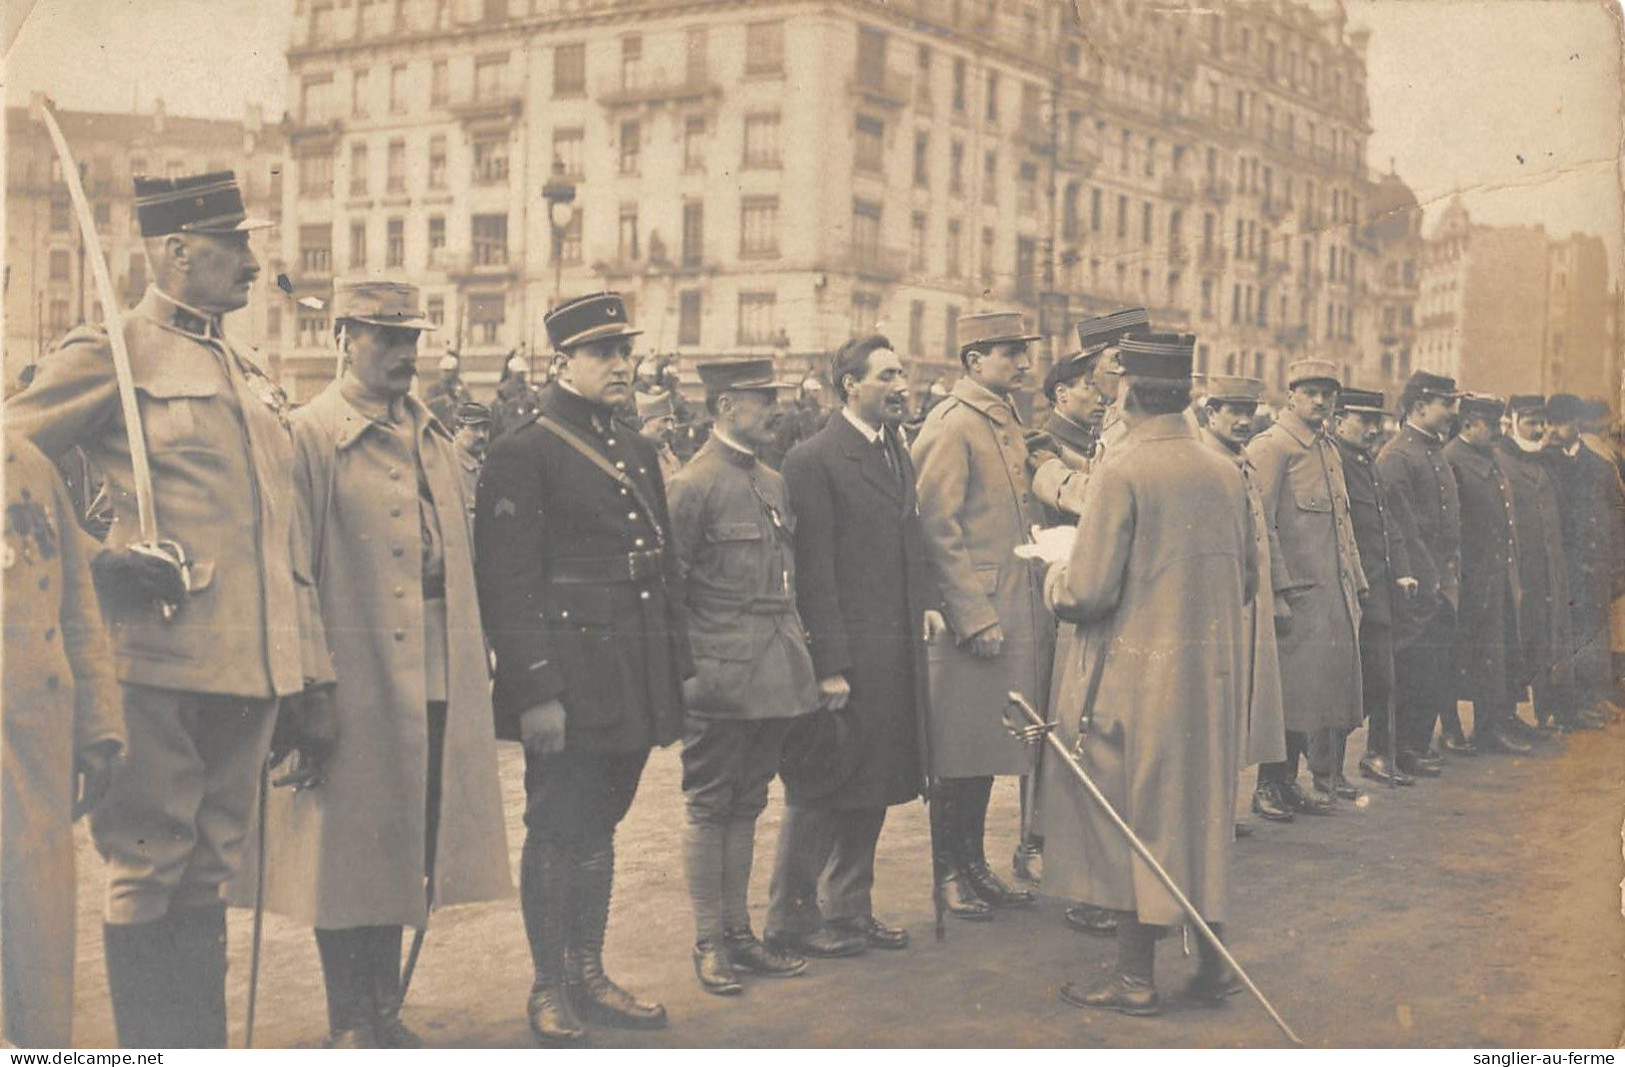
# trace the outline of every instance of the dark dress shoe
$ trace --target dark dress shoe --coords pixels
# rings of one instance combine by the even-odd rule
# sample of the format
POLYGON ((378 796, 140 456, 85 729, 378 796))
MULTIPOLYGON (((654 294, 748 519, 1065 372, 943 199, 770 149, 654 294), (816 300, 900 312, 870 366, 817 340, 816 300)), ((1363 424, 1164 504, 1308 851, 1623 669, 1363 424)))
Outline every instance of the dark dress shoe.
POLYGON ((1245 987, 1239 978, 1226 966, 1222 971, 1204 972, 1200 968, 1183 989, 1183 998, 1199 1007, 1215 1009, 1225 1007, 1228 998, 1244 991, 1245 987))
POLYGON ((584 1018, 601 1025, 625 1029, 650 1030, 664 1028, 667 1022, 667 1011, 661 1003, 641 1001, 601 973, 589 984, 571 985, 570 996, 584 1018))
POLYGON ((1019 881, 1031 884, 1039 884, 1041 880, 1038 865, 1042 855, 1041 848, 1031 844, 1017 844, 1012 856, 1012 875, 1019 881))
POLYGON ((1255 831, 1251 826, 1243 822, 1238 821, 1234 823, 1233 835, 1236 840, 1253 837, 1255 831))
POLYGON ((1356 800, 1362 795, 1361 790, 1355 787, 1343 776, 1339 774, 1331 777, 1316 775, 1312 776, 1314 790, 1318 793, 1331 798, 1346 800, 1356 800))
POLYGON ((527 1002, 527 1020, 532 1033, 539 1042, 548 1045, 562 1045, 578 1043, 586 1039, 587 1031, 577 1015, 562 987, 546 986, 533 986, 527 1002))
POLYGON ((375 1030, 370 1025, 330 1033, 322 1046, 327 1049, 377 1049, 385 1047, 380 1042, 375 1030))
POLYGON ((1161 1010, 1160 999, 1155 988, 1151 983, 1119 974, 1093 989, 1085 991, 1075 983, 1067 983, 1060 989, 1060 999, 1075 1006, 1112 1010, 1132 1016, 1150 1016, 1159 1014, 1161 1010))
POLYGON ((693 950, 693 960, 696 976, 703 990, 714 995, 727 996, 739 994, 744 990, 736 975, 730 959, 730 954, 724 947, 722 940, 708 938, 697 943, 693 950))
POLYGON ((1285 806, 1295 813, 1319 816, 1331 815, 1335 810, 1335 802, 1329 794, 1319 795, 1304 792, 1295 782, 1280 785, 1280 796, 1285 806))
POLYGON ((1399 786, 1411 786, 1415 784, 1415 778, 1390 763, 1386 754, 1368 753, 1359 760, 1359 771, 1364 778, 1399 786))
POLYGON ((398 1015, 380 1016, 375 1022, 374 1030, 377 1036, 380 1047, 390 1049, 420 1049, 424 1047, 423 1039, 399 1020, 398 1015))
POLYGON ((1405 751, 1398 754, 1399 769, 1403 772, 1413 776, 1439 777, 1442 773, 1443 761, 1432 758, 1427 755, 1410 751, 1405 751))
POLYGON ((1252 800, 1252 809, 1254 813, 1267 820, 1281 822, 1291 822, 1295 818, 1292 812, 1286 805, 1280 792, 1274 782, 1261 784, 1255 791, 1252 800))
POLYGON ((1518 736, 1511 727, 1503 724, 1496 724, 1475 731, 1474 741, 1481 751, 1509 755, 1527 755, 1533 752, 1534 746, 1531 742, 1518 736))
POLYGON ((1447 734, 1441 736, 1439 744, 1441 749, 1452 754, 1467 757, 1478 756, 1478 750, 1472 741, 1463 736, 1458 737, 1447 734))
POLYGON ((965 875, 950 871, 942 878, 942 888, 947 912, 957 918, 969 921, 992 921, 994 907, 986 901, 973 889, 965 875))
POLYGON ((905 929, 886 925, 871 915, 837 920, 832 921, 831 925, 842 931, 864 937, 869 947, 886 950, 899 950, 906 949, 910 943, 908 933, 905 929))
POLYGON ((769 934, 765 940, 766 947, 775 951, 820 958, 839 958, 859 955, 867 949, 867 940, 862 936, 839 931, 827 924, 809 933, 798 935, 781 935, 769 934))
POLYGON ((1066 925, 1077 932, 1097 936, 1110 937, 1115 935, 1118 927, 1118 920, 1115 911, 1090 904, 1081 903, 1064 909, 1063 918, 1066 925))
POLYGON ((975 894, 995 908, 1026 906, 1036 902, 1036 894, 1027 889, 1012 889, 994 874, 986 863, 974 863, 963 872, 975 894))
POLYGON ((735 931, 727 931, 723 937, 728 958, 736 970, 773 978, 794 978, 807 970, 807 960, 799 954, 770 948, 757 938, 749 928, 735 931))

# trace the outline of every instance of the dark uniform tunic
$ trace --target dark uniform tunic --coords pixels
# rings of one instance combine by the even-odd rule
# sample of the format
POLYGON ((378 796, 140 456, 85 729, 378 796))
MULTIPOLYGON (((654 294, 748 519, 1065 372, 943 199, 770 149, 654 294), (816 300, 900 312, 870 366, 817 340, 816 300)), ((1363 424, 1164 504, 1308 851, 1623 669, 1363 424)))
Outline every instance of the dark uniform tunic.
POLYGON ((1568 561, 1573 639, 1571 663, 1580 710, 1594 706, 1612 696, 1609 611, 1611 599, 1625 590, 1625 508, 1617 469, 1582 443, 1577 443, 1572 455, 1563 450, 1546 454, 1562 496, 1565 549, 1568 561))
POLYGON ((1472 445, 1457 437, 1443 449, 1456 477, 1461 511, 1461 596, 1458 615, 1456 664, 1459 696, 1475 703, 1475 729, 1486 721, 1485 714, 1493 709, 1496 716, 1509 715, 1510 679, 1518 673, 1514 665, 1517 648, 1519 590, 1512 490, 1497 461, 1493 445, 1472 445))
POLYGON ((1499 464, 1512 489, 1520 590, 1519 625, 1520 650, 1517 674, 1511 679, 1514 700, 1520 699, 1525 688, 1532 686, 1536 717, 1543 722, 1556 716, 1559 691, 1552 686, 1552 668, 1566 659, 1565 651, 1573 644, 1560 494, 1541 450, 1526 451, 1509 437, 1497 438, 1499 464))

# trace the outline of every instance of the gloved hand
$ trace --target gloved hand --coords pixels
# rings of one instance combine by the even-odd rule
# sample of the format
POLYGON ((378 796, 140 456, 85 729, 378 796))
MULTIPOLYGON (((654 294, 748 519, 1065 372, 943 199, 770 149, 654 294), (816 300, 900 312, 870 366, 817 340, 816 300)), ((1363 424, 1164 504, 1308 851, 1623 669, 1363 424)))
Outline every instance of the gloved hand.
POLYGON ((274 769, 293 756, 294 761, 288 772, 272 781, 274 787, 290 787, 296 791, 317 788, 325 781, 325 771, 337 742, 337 725, 332 682, 308 687, 300 693, 283 699, 280 704, 272 739, 269 766, 274 769))
POLYGON ((133 542, 121 548, 104 548, 93 557, 90 563, 94 585, 103 603, 116 611, 139 610, 155 604, 173 609, 183 604, 188 594, 188 564, 183 550, 174 542, 133 542))
POLYGON ((122 752, 122 745, 116 740, 106 740, 85 747, 75 752, 76 797, 71 817, 74 822, 94 810, 107 793, 114 779, 122 752))

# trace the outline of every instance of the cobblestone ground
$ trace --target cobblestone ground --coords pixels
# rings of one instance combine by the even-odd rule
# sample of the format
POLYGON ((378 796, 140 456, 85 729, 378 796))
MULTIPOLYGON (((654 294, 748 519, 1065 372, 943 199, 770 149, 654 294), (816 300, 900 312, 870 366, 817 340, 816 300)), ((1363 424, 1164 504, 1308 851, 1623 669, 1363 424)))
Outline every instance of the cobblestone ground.
MULTIPOLYGON (((1237 844, 1232 950, 1310 1046, 1615 1046, 1625 1033, 1625 924, 1621 921, 1622 816, 1625 812, 1625 726, 1579 736, 1541 756, 1453 759, 1444 776, 1398 791, 1375 786, 1362 806, 1344 803, 1334 817, 1277 825, 1249 818, 1257 834, 1237 844)), ((819 962, 801 980, 752 983, 743 997, 718 999, 699 992, 689 962, 692 932, 681 867, 682 814, 676 750, 656 753, 619 839, 619 868, 608 950, 609 969, 623 985, 666 1002, 672 1025, 658 1033, 597 1032, 593 1043, 604 1046, 1268 1046, 1282 1043, 1268 1017, 1245 995, 1218 1012, 1171 1008, 1159 1019, 1137 1019, 1070 1008, 1055 996, 1062 981, 1106 973, 1113 943, 1072 934, 1060 922, 1064 902, 1051 899, 988 924, 951 923, 943 944, 931 939, 926 820, 920 804, 893 809, 880 845, 876 911, 911 928, 911 949, 819 962)), ((435 1047, 525 1047, 528 961, 516 900, 437 914, 404 1017, 435 1047)), ((306 1048, 320 1043, 327 1023, 312 935, 272 916, 267 922, 256 1045, 306 1048)), ((99 861, 82 837, 76 1036, 87 1048, 112 1044, 97 908, 103 886, 99 861)), ((232 912, 230 996, 233 1042, 241 1043, 251 916, 232 912)), ((1001 780, 990 816, 989 854, 1007 858, 1017 829, 1015 785, 1001 780)), ((778 791, 761 823, 753 904, 759 929, 782 806, 778 791)), ((501 762, 516 872, 522 792, 518 749, 505 745, 501 762)), ((1195 967, 1173 937, 1158 948, 1159 986, 1172 994, 1195 967)), ((1350 741, 1350 768, 1364 741, 1350 741)))

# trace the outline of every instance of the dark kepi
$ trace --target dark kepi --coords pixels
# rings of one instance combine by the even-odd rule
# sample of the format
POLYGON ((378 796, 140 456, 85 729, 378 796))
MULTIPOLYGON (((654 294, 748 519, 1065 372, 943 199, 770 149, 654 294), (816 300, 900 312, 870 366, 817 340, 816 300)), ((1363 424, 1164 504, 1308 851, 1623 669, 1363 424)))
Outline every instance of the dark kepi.
POLYGON ((582 344, 607 338, 637 336, 643 332, 632 327, 624 301, 618 293, 607 291, 578 297, 557 306, 544 315, 543 322, 550 342, 555 349, 562 352, 582 344))
POLYGON ((268 228, 275 223, 248 217, 239 185, 232 171, 226 170, 179 178, 159 178, 138 176, 133 179, 137 219, 142 237, 153 237, 179 233, 219 234, 268 228))

